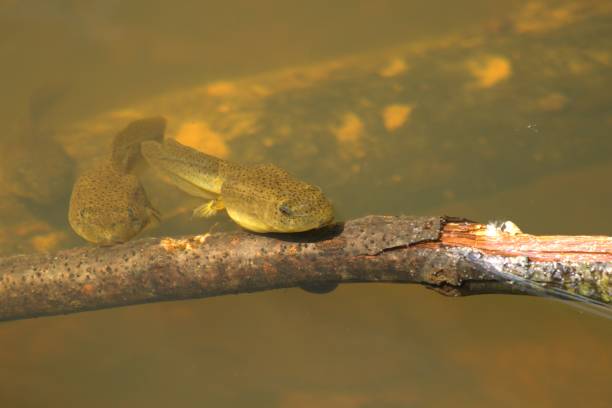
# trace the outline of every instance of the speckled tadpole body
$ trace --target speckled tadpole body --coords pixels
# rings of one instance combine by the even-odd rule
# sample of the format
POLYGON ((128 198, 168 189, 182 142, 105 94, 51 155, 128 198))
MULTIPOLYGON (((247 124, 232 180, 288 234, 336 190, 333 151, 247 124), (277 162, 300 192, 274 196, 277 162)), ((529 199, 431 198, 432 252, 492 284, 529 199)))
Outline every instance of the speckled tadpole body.
POLYGON ((333 221, 333 208, 329 201, 318 187, 297 179, 284 170, 272 164, 248 165, 239 165, 203 153, 167 138, 163 143, 149 141, 142 143, 142 153, 152 167, 168 178, 170 182, 189 194, 211 200, 194 210, 194 216, 209 216, 224 209, 234 221, 245 229, 256 232, 278 232, 287 233, 307 231, 328 225, 333 221))
POLYGON ((146 140, 163 140, 166 122, 164 118, 153 117, 132 122, 114 138, 110 158, 82 174, 75 183, 72 192, 68 217, 71 226, 76 233, 87 241, 97 244, 106 245, 124 242, 130 239, 159 218, 158 212, 152 207, 136 173, 136 169, 142 160, 141 143, 146 140))

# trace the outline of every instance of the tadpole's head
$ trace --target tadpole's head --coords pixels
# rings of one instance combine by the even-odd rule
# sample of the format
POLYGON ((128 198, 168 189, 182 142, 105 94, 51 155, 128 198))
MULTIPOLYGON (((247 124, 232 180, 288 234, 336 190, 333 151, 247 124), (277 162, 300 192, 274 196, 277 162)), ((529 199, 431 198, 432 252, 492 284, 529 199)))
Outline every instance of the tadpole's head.
POLYGON ((279 196, 273 209, 274 213, 272 229, 277 232, 299 232, 311 230, 323 227, 332 223, 334 218, 334 211, 331 203, 324 194, 320 188, 303 182, 297 182, 291 188, 279 191, 279 196))
POLYGON ((272 164, 263 164, 254 166, 245 167, 235 171, 223 184, 221 191, 221 197, 229 216, 237 223, 247 230, 258 232, 294 233, 317 229, 331 224, 334 218, 334 211, 332 205, 320 188, 298 179, 293 176, 286 171, 272 164))
POLYGON ((110 245, 128 241, 157 219, 159 215, 150 205, 144 191, 135 176, 124 176, 120 179, 115 179, 115 184, 105 183, 99 178, 93 179, 88 175, 79 179, 75 185, 70 203, 69 214, 70 225, 77 234, 89 242, 99 245, 110 245))

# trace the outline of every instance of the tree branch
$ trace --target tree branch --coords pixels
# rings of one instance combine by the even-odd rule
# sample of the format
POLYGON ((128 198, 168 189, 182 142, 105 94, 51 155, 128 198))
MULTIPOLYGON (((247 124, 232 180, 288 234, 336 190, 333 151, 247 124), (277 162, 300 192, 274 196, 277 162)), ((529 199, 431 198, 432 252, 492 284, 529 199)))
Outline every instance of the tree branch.
POLYGON ((207 234, 180 238, 147 238, 109 247, 88 247, 71 249, 52 254, 11 256, 0 260, 0 321, 70 313, 152 302, 209 297, 300 286, 310 288, 338 283, 359 282, 391 282, 423 284, 451 297, 485 293, 523 293, 527 292, 499 276, 499 271, 526 277, 547 287, 557 287, 583 294, 599 301, 610 302, 612 266, 612 237, 538 237, 448 217, 368 216, 318 231, 289 235, 264 235, 241 232, 207 234))

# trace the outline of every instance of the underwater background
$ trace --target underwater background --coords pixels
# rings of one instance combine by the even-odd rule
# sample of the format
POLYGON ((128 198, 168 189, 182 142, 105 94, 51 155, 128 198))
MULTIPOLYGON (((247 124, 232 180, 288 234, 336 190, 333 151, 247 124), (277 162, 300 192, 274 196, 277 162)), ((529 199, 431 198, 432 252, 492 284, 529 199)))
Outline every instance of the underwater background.
MULTIPOLYGON (((239 162, 272 162, 321 187, 332 200, 340 221, 370 214, 454 215, 480 221, 512 219, 525 233, 553 235, 612 235, 612 5, 610 1, 443 0, 233 1, 136 1, 0 0, 0 118, 6 129, 0 133, 0 256, 86 246, 67 226, 68 199, 75 176, 108 155, 112 137, 132 119, 159 114, 168 119, 167 135, 208 153, 239 162)), ((492 295, 449 299, 417 285, 347 284, 327 295, 313 295, 297 289, 188 301, 170 302, 0 324, 0 405, 5 407, 134 406, 296 407, 525 406, 552 407, 607 406, 611 399, 612 327, 609 321, 546 298, 492 295)), ((178 235, 238 229, 224 214, 211 219, 192 219, 189 212, 201 202, 145 173, 143 181, 151 201, 163 214, 164 222, 140 236, 178 235)))

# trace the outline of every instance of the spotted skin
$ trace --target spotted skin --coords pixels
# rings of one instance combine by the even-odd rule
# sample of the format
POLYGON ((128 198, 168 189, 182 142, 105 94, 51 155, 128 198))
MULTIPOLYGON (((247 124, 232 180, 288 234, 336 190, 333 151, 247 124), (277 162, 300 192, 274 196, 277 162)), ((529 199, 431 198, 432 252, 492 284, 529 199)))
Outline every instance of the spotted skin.
POLYGON ((137 175, 139 163, 141 159, 140 144, 145 140, 162 140, 165 129, 165 120, 159 116, 132 122, 114 138, 111 156, 98 165, 80 175, 74 185, 71 197, 68 216, 70 225, 77 234, 89 242, 100 245, 109 245, 128 241, 149 225, 159 221, 159 214, 151 205, 137 175))
POLYGON ((258 232, 270 232, 289 233, 306 231, 322 227, 331 223, 334 217, 332 205, 319 188, 295 178, 283 169, 271 164, 248 166, 231 163, 203 153, 183 145, 171 139, 167 139, 162 143, 150 141, 142 143, 142 153, 152 167, 162 174, 173 184, 192 195, 212 200, 194 210, 194 216, 210 216, 224 208, 232 220, 247 230, 258 232))

